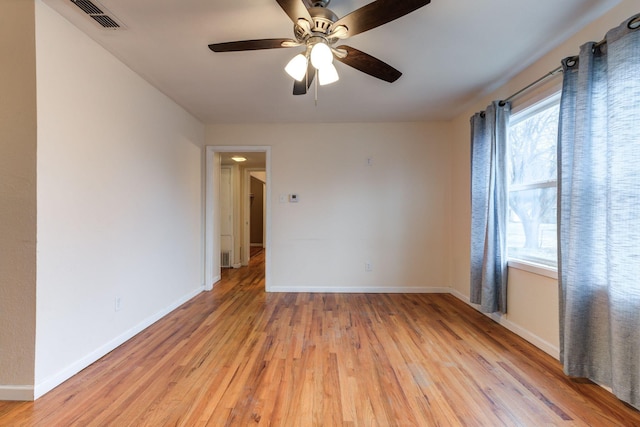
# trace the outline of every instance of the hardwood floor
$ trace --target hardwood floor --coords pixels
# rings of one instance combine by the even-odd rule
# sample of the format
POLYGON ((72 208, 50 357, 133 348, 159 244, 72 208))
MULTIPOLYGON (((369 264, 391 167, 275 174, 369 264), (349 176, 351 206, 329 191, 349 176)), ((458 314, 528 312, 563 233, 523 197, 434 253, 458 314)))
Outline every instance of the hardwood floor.
POLYGON ((223 280, 210 292, 202 294, 35 402, 0 402, 0 426, 240 426, 251 425, 304 426, 640 426, 640 414, 599 387, 585 381, 572 381, 564 376, 557 361, 449 295, 428 294, 265 294, 262 250, 245 269, 225 270, 223 280))

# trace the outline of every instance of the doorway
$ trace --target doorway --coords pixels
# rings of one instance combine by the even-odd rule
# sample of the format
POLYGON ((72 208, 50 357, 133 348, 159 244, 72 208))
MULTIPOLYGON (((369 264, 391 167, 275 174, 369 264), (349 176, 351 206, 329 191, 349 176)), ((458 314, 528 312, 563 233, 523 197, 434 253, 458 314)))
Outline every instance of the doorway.
POLYGON ((205 290, 211 290, 216 282, 220 281, 223 256, 221 238, 223 221, 221 215, 235 215, 230 226, 229 217, 225 218, 225 250, 230 251, 225 256, 231 256, 231 267, 238 267, 248 264, 250 256, 251 174, 261 172, 264 180, 264 237, 263 244, 265 253, 265 286, 268 291, 270 287, 271 243, 270 226, 271 222, 270 147, 266 146, 206 146, 205 196, 205 290), (225 179, 231 180, 230 187, 221 192, 222 168, 229 170, 225 174, 225 179), (244 162, 236 162, 230 159, 235 155, 246 158, 244 162), (224 202, 232 205, 223 207, 224 202))

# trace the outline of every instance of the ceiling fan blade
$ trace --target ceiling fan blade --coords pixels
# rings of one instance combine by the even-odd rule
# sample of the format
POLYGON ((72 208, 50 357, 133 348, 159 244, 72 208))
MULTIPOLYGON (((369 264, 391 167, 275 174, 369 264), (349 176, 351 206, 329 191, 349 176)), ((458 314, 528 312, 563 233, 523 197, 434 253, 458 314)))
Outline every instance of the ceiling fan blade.
POLYGON ((382 61, 372 56, 349 46, 343 45, 336 48, 338 50, 342 50, 347 52, 347 55, 343 57, 335 55, 335 59, 360 71, 382 80, 392 83, 398 79, 402 74, 401 72, 382 61))
POLYGON ((300 81, 294 81, 294 85, 293 92, 294 95, 302 95, 306 94, 308 89, 311 85, 315 77, 316 69, 309 63, 305 78, 300 81))
POLYGON ((416 10, 430 3, 430 0, 377 0, 341 18, 333 24, 334 28, 340 25, 347 26, 349 37, 369 30, 392 21, 416 10))
POLYGON ((297 41, 290 39, 279 38, 277 39, 263 39, 239 41, 220 43, 210 44, 208 45, 211 50, 215 52, 226 52, 241 51, 256 50, 280 48, 291 47, 300 45, 297 41))
POLYGON ((311 23, 312 19, 307 8, 305 4, 302 0, 276 0, 281 7, 294 23, 297 23, 298 19, 304 19, 311 23))

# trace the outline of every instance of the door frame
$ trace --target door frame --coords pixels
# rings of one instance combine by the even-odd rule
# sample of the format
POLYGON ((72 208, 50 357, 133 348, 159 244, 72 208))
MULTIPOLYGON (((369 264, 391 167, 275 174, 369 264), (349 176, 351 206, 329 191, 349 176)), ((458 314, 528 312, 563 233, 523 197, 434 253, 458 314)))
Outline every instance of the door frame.
POLYGON ((214 285, 221 279, 220 255, 220 205, 219 201, 220 195, 219 189, 220 159, 218 153, 237 152, 265 152, 266 190, 265 194, 266 200, 266 247, 265 270, 265 289, 269 291, 271 283, 271 146, 206 146, 205 157, 205 234, 204 238, 205 274, 205 290, 212 290, 214 285))

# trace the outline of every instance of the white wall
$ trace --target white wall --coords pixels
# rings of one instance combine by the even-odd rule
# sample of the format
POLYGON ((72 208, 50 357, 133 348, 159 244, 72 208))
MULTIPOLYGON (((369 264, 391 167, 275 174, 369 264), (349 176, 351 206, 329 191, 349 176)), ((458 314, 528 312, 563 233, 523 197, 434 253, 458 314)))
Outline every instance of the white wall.
POLYGON ((37 309, 35 391, 37 397, 71 376, 155 320, 202 290, 203 276, 202 150, 204 138, 204 126, 40 1, 36 0, 38 151, 37 167, 38 191, 37 309), (121 298, 121 310, 115 311, 115 298, 121 298))
POLYGON ((236 145, 269 145, 271 149, 271 291, 414 291, 437 290, 450 287, 450 195, 451 189, 449 129, 447 123, 358 123, 354 124, 287 124, 211 125, 207 126, 207 145, 224 145, 231 141, 236 145), (280 203, 280 197, 296 192, 301 200, 297 203, 280 203), (365 273, 365 262, 372 262, 373 271, 365 273), (373 165, 366 166, 370 156, 373 165))
POLYGON ((22 0, 1 0, 0 5, 0 56, 2 60, 0 67, 0 400, 12 398, 29 400, 34 376, 36 270, 35 266, 36 252, 36 86, 35 63, 35 24, 33 3, 22 0))
MULTIPOLYGON (((559 66, 562 59, 578 53, 580 45, 592 40, 597 41, 601 40, 609 29, 615 27, 631 16, 639 12, 637 0, 622 0, 620 4, 586 26, 572 37, 494 92, 479 100, 452 122, 453 178, 453 222, 461 227, 453 229, 453 268, 452 272, 454 291, 460 298, 469 301, 469 267, 470 179, 469 175, 470 165, 469 118, 474 112, 482 110, 494 99, 503 99, 559 66)), ((509 268, 508 313, 497 320, 554 356, 558 357, 559 335, 558 310, 558 287, 557 280, 526 271, 509 268)), ((522 103, 540 95, 534 91, 513 102, 522 103)))

